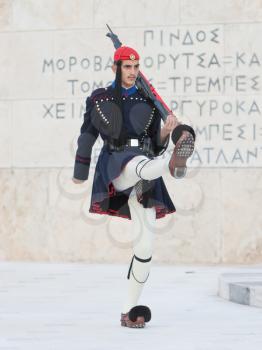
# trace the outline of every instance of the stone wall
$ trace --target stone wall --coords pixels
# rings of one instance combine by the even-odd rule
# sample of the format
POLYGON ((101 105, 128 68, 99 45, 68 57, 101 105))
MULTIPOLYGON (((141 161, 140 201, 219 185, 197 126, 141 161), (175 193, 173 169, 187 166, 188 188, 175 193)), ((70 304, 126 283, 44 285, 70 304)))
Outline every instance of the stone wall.
POLYGON ((156 262, 175 263, 261 263, 262 243, 262 220, 259 213, 262 194, 261 152, 262 126, 261 68, 262 4, 260 0, 231 0, 211 1, 203 0, 143 1, 133 0, 130 8, 130 2, 95 0, 0 0, 0 191, 2 200, 0 206, 0 260, 33 260, 107 262, 129 262, 133 237, 131 233, 132 221, 88 214, 93 170, 102 143, 99 138, 93 149, 92 169, 89 180, 78 187, 71 182, 76 142, 82 120, 85 99, 96 87, 108 85, 114 79, 110 68, 113 46, 106 36, 106 22, 115 30, 124 44, 137 48, 141 55, 141 68, 180 119, 191 124, 197 131, 197 148, 191 159, 187 178, 177 182, 165 175, 165 181, 177 208, 177 213, 158 221, 154 258, 156 262))

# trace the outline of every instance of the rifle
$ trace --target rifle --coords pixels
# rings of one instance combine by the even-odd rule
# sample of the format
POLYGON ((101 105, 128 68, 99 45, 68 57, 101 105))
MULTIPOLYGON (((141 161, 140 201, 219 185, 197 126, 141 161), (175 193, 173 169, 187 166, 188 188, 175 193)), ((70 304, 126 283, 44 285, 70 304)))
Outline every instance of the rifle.
MULTIPOLYGON (((167 115, 173 113, 170 109, 166 104, 153 86, 147 79, 143 74, 140 70, 138 76, 136 80, 136 84, 137 88, 141 91, 143 95, 151 100, 159 112, 163 121, 165 121, 167 117, 167 115)), ((117 49, 122 46, 122 44, 119 39, 117 35, 112 31, 108 24, 106 24, 109 31, 110 32, 105 35, 108 37, 112 40, 115 49, 117 49)))

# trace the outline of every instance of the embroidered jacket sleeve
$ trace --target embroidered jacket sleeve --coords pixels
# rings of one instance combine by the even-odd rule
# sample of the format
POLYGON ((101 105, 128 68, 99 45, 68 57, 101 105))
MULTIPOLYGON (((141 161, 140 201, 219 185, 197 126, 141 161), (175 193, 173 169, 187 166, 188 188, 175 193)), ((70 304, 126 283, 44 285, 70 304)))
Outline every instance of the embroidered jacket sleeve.
POLYGON ((153 122, 150 127, 150 134, 152 139, 154 152, 156 156, 163 154, 166 150, 168 146, 169 142, 169 135, 162 143, 160 135, 161 133, 161 117, 159 112, 156 112, 153 122))
POLYGON ((100 132, 95 127, 92 122, 92 112, 94 105, 92 100, 89 96, 86 101, 86 110, 84 116, 84 120, 80 130, 80 135, 77 142, 78 146, 76 153, 74 169, 74 178, 81 180, 85 180, 88 179, 89 172, 92 152, 92 148, 100 132))

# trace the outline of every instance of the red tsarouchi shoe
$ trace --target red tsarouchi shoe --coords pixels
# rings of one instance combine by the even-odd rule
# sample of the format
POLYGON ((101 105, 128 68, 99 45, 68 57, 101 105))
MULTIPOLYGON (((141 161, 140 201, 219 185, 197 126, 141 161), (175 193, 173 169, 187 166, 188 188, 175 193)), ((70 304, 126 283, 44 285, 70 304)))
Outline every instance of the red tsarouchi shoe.
POLYGON ((146 306, 141 305, 133 307, 128 313, 122 313, 121 316, 121 326, 125 327, 134 328, 143 328, 145 327, 145 323, 150 321, 151 319, 151 310, 146 306))
POLYGON ((169 169, 172 176, 176 178, 183 178, 186 174, 187 167, 186 164, 187 160, 192 154, 194 150, 194 145, 195 141, 193 135, 188 131, 183 131, 181 136, 176 143, 172 154, 169 163, 169 169))

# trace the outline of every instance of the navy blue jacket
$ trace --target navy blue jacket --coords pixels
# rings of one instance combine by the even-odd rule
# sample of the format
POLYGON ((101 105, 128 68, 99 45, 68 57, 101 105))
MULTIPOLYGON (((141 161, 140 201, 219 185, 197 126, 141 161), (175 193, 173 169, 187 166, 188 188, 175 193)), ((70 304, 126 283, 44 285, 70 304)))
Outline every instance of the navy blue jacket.
MULTIPOLYGON (((114 88, 111 86, 107 88, 95 90, 92 94, 86 101, 86 110, 84 116, 84 120, 78 140, 78 146, 76 154, 74 170, 74 177, 81 180, 88 179, 92 150, 93 145, 99 135, 105 140, 110 140, 118 137, 120 131, 124 128, 125 136, 129 138, 138 138, 142 144, 145 138, 150 137, 153 145, 154 156, 161 154, 167 149, 168 142, 161 144, 160 137, 161 123, 161 119, 160 115, 151 102, 140 94, 135 86, 127 90, 123 89, 122 100, 121 122, 119 124, 119 109, 115 102, 114 88)), ((139 147, 125 147, 125 149, 119 152, 109 152, 108 148, 105 144, 101 149, 96 166, 93 183, 90 212, 118 216, 130 219, 131 217, 128 204, 128 198, 133 188, 121 192, 117 192, 112 184, 112 180, 119 176, 124 166, 136 155, 145 155, 145 152, 139 147)), ((140 203, 145 207, 156 207, 156 218, 162 217, 176 210, 170 198, 162 178, 162 177, 152 181, 153 191, 140 203)))

